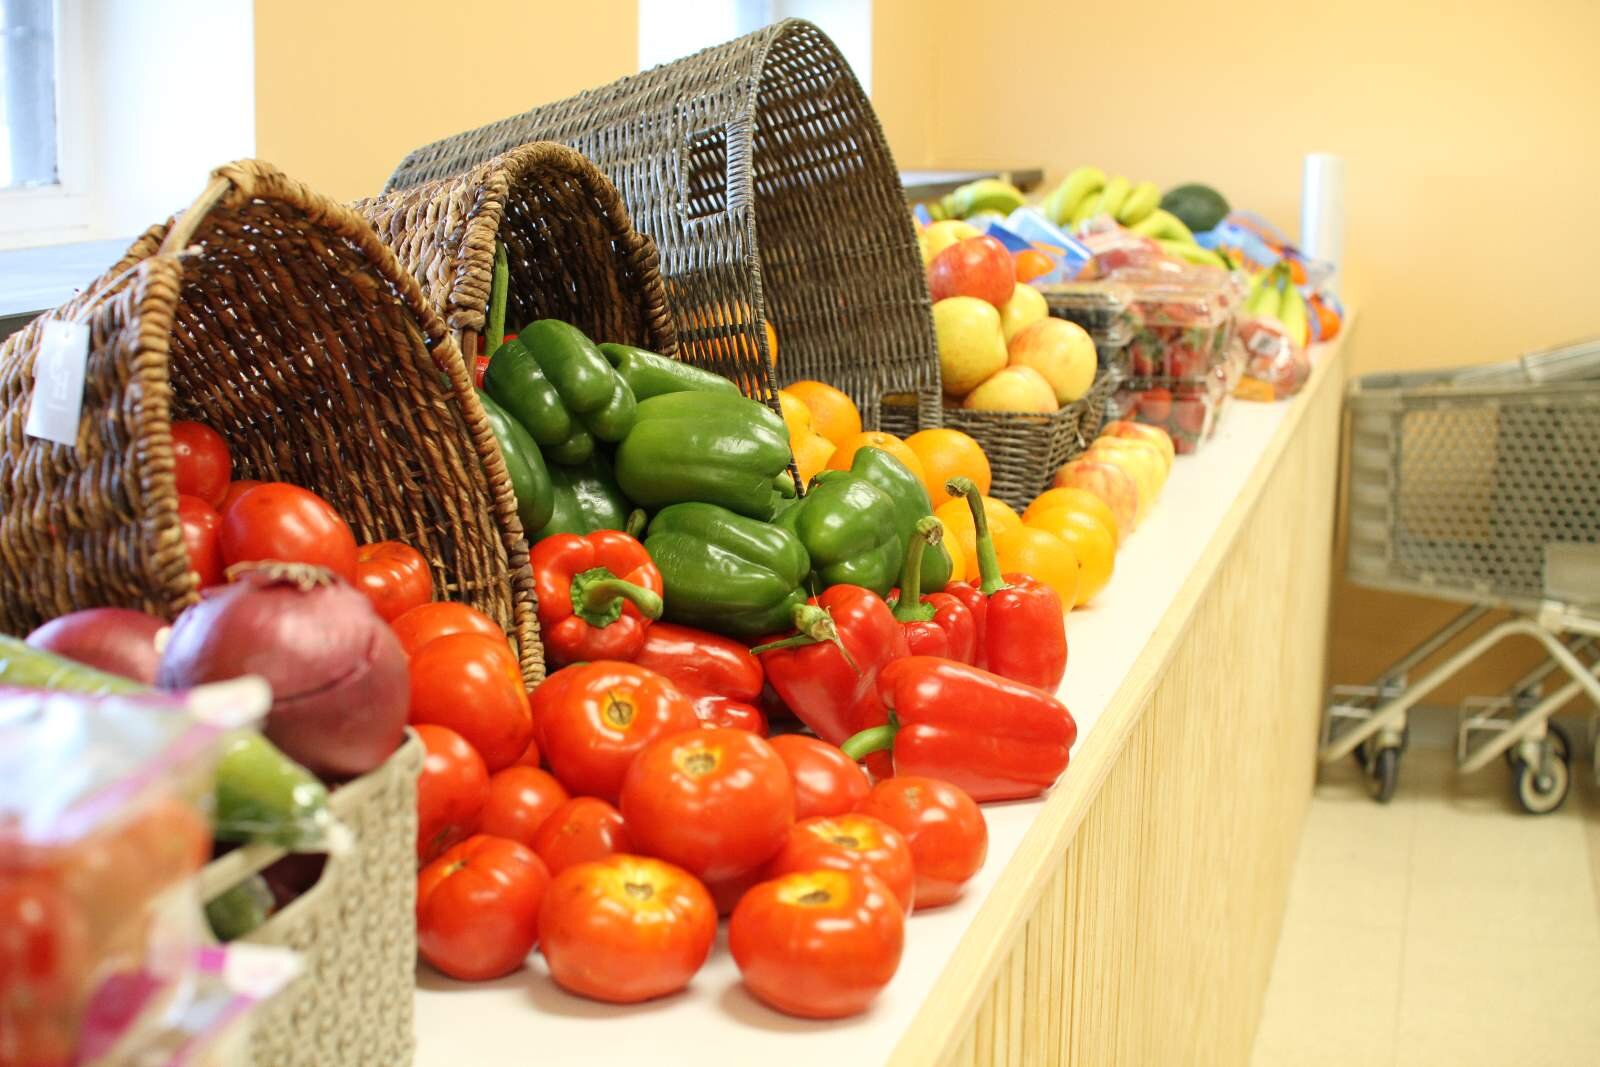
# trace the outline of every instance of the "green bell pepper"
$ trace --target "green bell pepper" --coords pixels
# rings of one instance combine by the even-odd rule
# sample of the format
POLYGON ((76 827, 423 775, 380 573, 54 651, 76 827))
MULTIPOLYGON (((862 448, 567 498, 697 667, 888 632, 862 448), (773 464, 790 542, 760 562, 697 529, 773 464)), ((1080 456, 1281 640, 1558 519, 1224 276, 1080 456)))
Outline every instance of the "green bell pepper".
POLYGON ((780 496, 773 479, 786 470, 791 457, 787 432, 783 421, 765 405, 733 393, 679 392, 655 396, 639 403, 634 426, 617 450, 616 469, 618 483, 628 498, 649 511, 684 502, 712 503, 753 518, 767 520, 773 516, 780 496))
POLYGON ((531 352, 521 340, 515 338, 498 347, 493 353, 484 375, 484 390, 542 446, 550 447, 559 445, 571 436, 575 428, 574 420, 563 403, 554 385, 547 379, 531 352))
POLYGON ((810 490, 797 506, 785 510, 777 523, 794 532, 808 552, 818 590, 843 584, 859 585, 883 596, 896 584, 902 560, 901 536, 897 526, 895 507, 887 494, 860 475, 842 471, 822 471, 813 480, 810 490))
POLYGON ((641 401, 663 394, 686 391, 739 393, 737 386, 729 379, 684 362, 631 346, 613 343, 599 344, 600 350, 621 378, 628 384, 637 400, 641 401))
POLYGON ((570 467, 553 467, 549 473, 553 484, 553 513, 547 524, 528 533, 529 545, 558 533, 588 534, 600 529, 626 530, 630 506, 619 490, 607 462, 596 453, 582 464, 570 467))
POLYGON ((596 439, 613 443, 621 441, 631 428, 636 417, 636 400, 633 391, 625 381, 617 377, 612 397, 605 405, 583 416, 584 423, 596 439))
POLYGON ((552 463, 564 466, 575 466, 587 462, 595 452, 594 437, 585 426, 574 424, 571 434, 563 442, 549 447, 549 458, 552 463))
MULTIPOLYGON (((900 553, 902 560, 920 520, 933 513, 930 499, 921 480, 893 455, 881 449, 868 447, 857 450, 849 472, 864 478, 883 491, 893 505, 895 525, 900 538, 900 553)), ((922 589, 927 593, 943 590, 952 578, 952 560, 943 545, 930 545, 923 552, 921 570, 922 589)))
POLYGON ((528 534, 543 527, 550 521, 554 504, 554 495, 551 476, 537 444, 522 424, 505 411, 483 390, 478 395, 492 431, 499 446, 517 502, 519 519, 528 534))
POLYGON ((559 394, 568 411, 577 414, 592 412, 606 405, 613 397, 617 375, 593 342, 576 327, 556 319, 540 319, 524 327, 518 334, 518 338, 534 356, 540 368, 559 394))
POLYGON ((806 602, 810 561, 804 546, 790 530, 742 516, 712 503, 674 503, 660 511, 649 525, 645 546, 661 573, 664 587, 665 619, 746 640, 791 629, 794 609, 806 602))

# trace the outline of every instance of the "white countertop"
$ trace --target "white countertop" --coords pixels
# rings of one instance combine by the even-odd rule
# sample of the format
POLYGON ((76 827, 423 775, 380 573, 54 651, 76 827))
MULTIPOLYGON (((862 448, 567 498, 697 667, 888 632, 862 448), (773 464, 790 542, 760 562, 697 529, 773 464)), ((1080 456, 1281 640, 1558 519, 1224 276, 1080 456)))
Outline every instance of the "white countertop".
MULTIPOLYGON (((630 1008, 603 1005, 566 994, 552 983, 537 952, 525 970, 497 981, 476 984, 454 983, 420 964, 416 1005, 417 1067, 543 1063, 625 1064, 694 1062, 698 1065, 838 1067, 886 1061, 1045 802, 1041 799, 985 806, 990 836, 988 860, 958 903, 909 917, 903 961, 895 978, 867 1014, 829 1024, 798 1020, 767 1009, 744 991, 726 943, 726 922, 711 958, 685 993, 630 1008)), ((1107 704, 1146 648, 1163 614, 1214 537, 1292 404, 1231 403, 1225 411, 1218 434, 1195 455, 1178 458, 1156 507, 1118 553, 1115 576, 1093 605, 1069 615, 1069 665, 1060 693, 1081 727, 1075 752, 1081 749, 1107 704)))

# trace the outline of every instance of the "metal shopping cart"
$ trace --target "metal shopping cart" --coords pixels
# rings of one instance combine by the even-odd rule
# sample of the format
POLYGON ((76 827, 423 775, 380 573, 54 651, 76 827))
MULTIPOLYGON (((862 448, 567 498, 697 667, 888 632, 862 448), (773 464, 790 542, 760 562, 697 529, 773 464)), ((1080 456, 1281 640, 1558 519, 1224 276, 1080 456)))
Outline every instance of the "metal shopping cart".
POLYGON ((1348 579, 1363 586, 1426 595, 1467 605, 1448 624, 1397 661, 1370 685, 1340 685, 1330 690, 1318 756, 1324 763, 1356 756, 1375 799, 1386 803, 1394 794, 1410 709, 1489 650, 1515 637, 1541 644, 1548 658, 1499 696, 1469 699, 1458 708, 1457 761, 1461 771, 1473 773, 1503 755, 1511 767, 1514 796, 1527 812, 1541 814, 1558 809, 1569 791, 1573 740, 1550 718, 1582 695, 1592 704, 1588 738, 1600 782, 1600 738, 1593 715, 1600 709, 1600 337, 1495 365, 1442 372, 1367 375, 1351 385, 1346 404, 1348 579), (1411 672, 1447 651, 1448 657, 1413 682, 1411 672))

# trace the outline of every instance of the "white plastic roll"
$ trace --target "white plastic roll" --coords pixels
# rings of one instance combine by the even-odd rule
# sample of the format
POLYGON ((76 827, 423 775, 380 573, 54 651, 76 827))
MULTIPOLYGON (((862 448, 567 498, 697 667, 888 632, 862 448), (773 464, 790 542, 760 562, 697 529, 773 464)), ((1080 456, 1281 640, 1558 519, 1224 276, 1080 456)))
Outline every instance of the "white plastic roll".
POLYGON ((1342 157, 1327 153, 1312 153, 1304 157, 1300 247, 1308 256, 1331 263, 1335 270, 1328 284, 1337 292, 1342 269, 1345 214, 1345 166, 1342 157))

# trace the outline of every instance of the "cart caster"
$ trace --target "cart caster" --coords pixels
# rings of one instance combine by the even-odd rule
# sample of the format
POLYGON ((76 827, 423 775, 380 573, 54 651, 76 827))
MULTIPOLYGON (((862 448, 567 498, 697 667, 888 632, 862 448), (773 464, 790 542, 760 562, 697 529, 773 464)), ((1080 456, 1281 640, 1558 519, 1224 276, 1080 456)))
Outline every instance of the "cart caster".
POLYGON ((1570 787, 1570 741, 1563 730, 1551 722, 1550 734, 1539 762, 1543 767, 1517 759, 1512 766, 1512 781, 1515 798, 1525 812, 1536 815, 1549 814, 1559 809, 1567 797, 1570 787))
POLYGON ((1387 747, 1379 750, 1367 761, 1362 762, 1368 792, 1377 803, 1384 804, 1390 803, 1397 786, 1399 762, 1401 751, 1401 747, 1387 747))
MULTIPOLYGON (((1552 719, 1547 724, 1548 737, 1558 758, 1570 765, 1573 747, 1568 730, 1552 719)), ((1515 768, 1519 760, 1516 745, 1506 750, 1503 757, 1508 767, 1515 768)), ((1597 753, 1600 753, 1600 742, 1597 742, 1597 753)))

